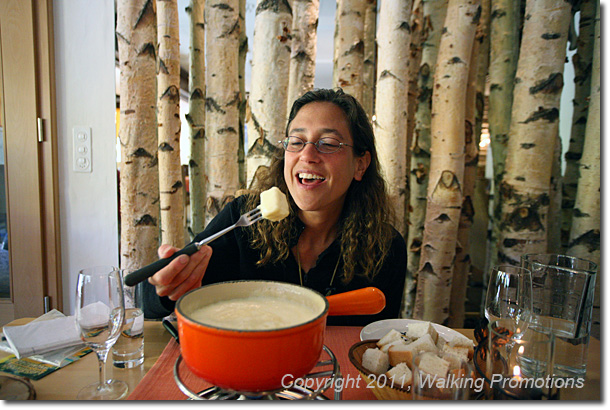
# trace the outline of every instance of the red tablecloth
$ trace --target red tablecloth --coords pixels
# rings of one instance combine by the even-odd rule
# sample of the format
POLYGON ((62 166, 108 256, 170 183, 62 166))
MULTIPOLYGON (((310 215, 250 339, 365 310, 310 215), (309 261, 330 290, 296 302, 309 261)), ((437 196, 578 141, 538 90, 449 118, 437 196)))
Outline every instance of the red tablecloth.
MULTIPOLYGON (((370 389, 366 387, 366 383, 348 359, 348 352, 350 347, 360 340, 359 335, 362 327, 329 326, 326 330, 324 343, 335 355, 339 364, 341 373, 344 379, 344 386, 342 393, 342 400, 374 400, 375 397, 370 389)), ((158 360, 130 395, 128 400, 184 400, 188 397, 180 391, 174 379, 173 369, 180 352, 179 345, 172 339, 162 353, 158 360)), ((191 373, 183 362, 180 367, 180 376, 184 384, 193 392, 199 392, 212 386, 191 373)), ((332 399, 335 391, 331 388, 324 393, 327 398, 332 399)), ((325 361, 328 357, 324 352, 321 356, 325 361)), ((329 367, 325 367, 320 370, 325 370, 329 367)))

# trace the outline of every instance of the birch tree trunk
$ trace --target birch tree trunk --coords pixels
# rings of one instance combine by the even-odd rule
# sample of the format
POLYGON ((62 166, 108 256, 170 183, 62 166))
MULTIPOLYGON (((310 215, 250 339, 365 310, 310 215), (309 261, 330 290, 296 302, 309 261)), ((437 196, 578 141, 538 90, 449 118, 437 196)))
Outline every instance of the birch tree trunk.
POLYGON ((451 288, 451 299, 449 307, 449 319, 448 323, 450 327, 463 327, 465 316, 465 302, 471 265, 470 248, 470 233, 475 214, 474 201, 475 186, 477 177, 478 155, 479 155, 478 142, 479 138, 477 134, 478 94, 477 81, 479 77, 479 66, 485 64, 484 58, 480 58, 479 51, 486 36, 485 32, 487 25, 486 19, 489 15, 489 8, 485 12, 481 11, 481 16, 479 20, 471 52, 465 103, 465 145, 463 190, 463 197, 457 234, 457 242, 453 276, 451 288))
POLYGON ((378 44, 377 91, 375 110, 376 114, 375 129, 379 159, 387 185, 392 208, 396 211, 397 223, 395 227, 404 237, 408 233, 405 221, 407 197, 407 169, 406 165, 407 151, 407 116, 410 31, 409 26, 409 20, 411 8, 411 0, 399 2, 382 2, 379 17, 379 30, 377 38, 378 44))
POLYGON ((207 46, 206 51, 208 65, 206 73, 206 158, 205 165, 207 181, 206 224, 234 197, 239 187, 239 168, 237 162, 239 147, 239 108, 240 98, 238 70, 240 27, 239 16, 239 0, 222 0, 222 2, 207 0, 205 11, 207 46))
POLYGON ((283 138, 286 124, 287 91, 288 87, 291 49, 288 36, 292 25, 292 11, 286 0, 259 0, 257 4, 253 40, 252 69, 251 89, 249 98, 250 116, 248 123, 247 184, 252 187, 257 172, 265 172, 277 148, 277 142, 283 138))
POLYGON ((185 245, 184 230, 185 225, 184 216, 184 188, 182 180, 182 172, 180 160, 180 70, 179 29, 177 5, 176 0, 157 0, 157 39, 159 46, 159 64, 157 74, 158 140, 160 209, 161 225, 161 242, 180 248, 185 245))
POLYGON ((506 148, 510 126, 514 81, 519 53, 519 47, 520 3, 513 0, 492 0, 492 4, 490 28, 490 51, 489 80, 490 84, 488 116, 490 139, 491 156, 493 167, 492 194, 493 198, 489 214, 491 229, 489 244, 488 260, 484 276, 484 286, 487 285, 487 272, 497 264, 497 242, 499 235, 502 206, 502 197, 499 190, 505 167, 506 148))
POLYGON ((528 0, 514 90, 514 100, 520 103, 513 105, 506 160, 506 170, 499 190, 503 198, 498 257, 500 263, 519 264, 520 256, 525 253, 545 253, 547 249, 549 194, 553 151, 558 128, 560 95, 563 85, 563 71, 571 9, 569 1, 545 0, 528 0))
POLYGON ((117 38, 119 50, 120 84, 120 116, 119 137, 121 150, 120 181, 121 238, 120 243, 121 269, 138 269, 158 259, 156 251, 159 244, 159 191, 157 149, 156 86, 156 11, 155 2, 151 0, 122 0, 117 2, 117 38))
POLYGON ((593 53, 595 16, 598 0, 583 0, 580 7, 579 33, 577 43, 577 51, 572 60, 575 74, 574 81, 575 85, 574 108, 572 120, 572 125, 568 149, 565 155, 566 164, 563 181, 562 226, 562 244, 566 246, 571 232, 571 225, 579 175, 579 162, 582 155, 587 121, 588 99, 591 89, 591 72, 593 53))
POLYGON ((293 5, 292 38, 290 64, 289 74, 290 73, 288 94, 287 101, 287 117, 295 100, 307 92, 314 88, 315 72, 315 63, 317 51, 317 30, 319 14, 319 0, 294 0, 293 5))
POLYGON ((239 90, 240 94, 239 111, 239 136, 238 159, 238 170, 239 184, 240 188, 246 188, 246 170, 245 147, 245 130, 247 106, 248 105, 245 80, 245 68, 248 49, 248 39, 246 33, 246 0, 239 0, 239 19, 240 23, 239 46, 238 68, 239 72, 239 90))
POLYGON ((595 24, 593 62, 591 73, 591 87, 582 158, 580 160, 580 175, 576 197, 569 244, 567 254, 583 258, 600 264, 600 229, 601 225, 600 192, 601 164, 600 129, 600 33, 599 10, 598 8, 595 24))
POLYGON ((191 231, 195 233, 201 232, 205 227, 206 182, 205 177, 205 36, 204 13, 205 0, 192 0, 187 10, 190 17, 189 76, 189 111, 185 116, 190 128, 189 186, 190 204, 190 223, 191 231))
POLYGON ((358 101, 362 102, 364 58, 364 22, 366 10, 366 0, 337 0, 336 5, 334 44, 333 87, 340 87, 347 93, 355 97, 358 101))
POLYGON ((374 113, 376 88, 377 45, 376 41, 377 23, 377 0, 366 0, 364 23, 364 27, 363 80, 362 103, 363 107, 370 118, 372 118, 374 113))
POLYGON ((476 29, 480 14, 480 0, 448 0, 447 16, 441 37, 434 81, 434 89, 432 99, 431 140, 431 155, 430 176, 427 194, 427 204, 423 245, 419 268, 414 317, 438 323, 445 323, 448 318, 458 228, 463 197, 465 145, 465 100, 471 53, 476 29))
MULTIPOLYGON (((411 35, 410 46, 409 44, 410 53, 408 75, 409 82, 407 104, 409 108, 407 115, 407 147, 411 147, 415 120, 415 108, 417 105, 417 99, 419 95, 418 83, 419 71, 421 61, 423 44, 423 38, 422 34, 424 25, 422 0, 413 0, 412 5, 409 26, 411 35)), ((411 159, 411 155, 408 151, 407 158, 407 169, 410 169, 411 159)), ((409 226, 408 217, 406 214, 407 224, 409 226)), ((409 191, 406 196, 409 197, 409 191)), ((410 186, 407 183, 407 188, 410 186)))
MULTIPOLYGON (((551 178, 549 188, 549 200, 548 221, 561 221, 562 201, 562 168, 561 159, 562 143, 558 133, 554 138, 551 172, 551 178)), ((547 253, 562 254, 561 243, 561 224, 552 222, 548 224, 547 233, 547 253)))
POLYGON ((422 2, 421 53, 421 63, 418 74, 418 87, 419 91, 416 108, 408 111, 415 111, 414 128, 410 153, 411 157, 409 179, 409 225, 407 243, 408 252, 403 315, 412 318, 416 295, 417 273, 419 269, 419 265, 424 228, 427 198, 426 198, 429 175, 430 159, 430 146, 431 142, 430 129, 433 83, 439 44, 447 10, 447 0, 430 0, 422 2))

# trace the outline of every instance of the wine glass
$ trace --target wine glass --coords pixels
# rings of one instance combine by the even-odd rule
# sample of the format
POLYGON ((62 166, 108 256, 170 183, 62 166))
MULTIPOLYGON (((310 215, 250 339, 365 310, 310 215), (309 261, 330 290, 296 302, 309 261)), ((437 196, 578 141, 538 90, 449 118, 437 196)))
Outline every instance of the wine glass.
POLYGON ((76 298, 76 320, 83 342, 93 350, 97 355, 99 367, 99 382, 84 387, 78 394, 77 400, 117 400, 125 397, 129 389, 125 382, 106 378, 105 371, 105 365, 109 350, 119 337, 125 313, 122 283, 122 279, 118 269, 111 266, 98 266, 81 270, 78 276, 76 298))
POLYGON ((485 316, 490 323, 499 320, 504 323, 509 323, 516 336, 525 332, 532 318, 532 284, 531 271, 525 268, 509 265, 500 265, 493 267, 488 285, 485 304, 485 316))

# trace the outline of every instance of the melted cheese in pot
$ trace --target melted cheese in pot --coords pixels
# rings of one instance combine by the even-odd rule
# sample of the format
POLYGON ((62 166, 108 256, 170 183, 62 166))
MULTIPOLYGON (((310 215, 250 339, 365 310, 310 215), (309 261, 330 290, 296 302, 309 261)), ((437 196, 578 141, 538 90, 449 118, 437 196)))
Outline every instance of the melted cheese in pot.
POLYGON ((227 300, 214 303, 196 310, 189 316, 194 320, 209 325, 239 330, 263 330, 288 327, 304 323, 314 318, 316 314, 313 308, 294 301, 266 296, 255 296, 247 298, 227 300))

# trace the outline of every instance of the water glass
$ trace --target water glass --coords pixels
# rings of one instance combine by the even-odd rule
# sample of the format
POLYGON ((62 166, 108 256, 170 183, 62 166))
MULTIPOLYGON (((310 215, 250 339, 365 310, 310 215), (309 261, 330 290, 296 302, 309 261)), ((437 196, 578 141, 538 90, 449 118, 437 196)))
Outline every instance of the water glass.
POLYGON ((521 265, 532 272, 532 287, 534 320, 531 326, 541 332, 551 331, 556 338, 555 374, 562 377, 571 378, 584 378, 586 374, 586 366, 591 324, 597 265, 589 261, 569 256, 552 254, 529 254, 521 256, 521 265))
POLYGON ((422 352, 413 358, 413 385, 412 396, 413 400, 468 400, 475 383, 473 367, 469 362, 463 360, 457 356, 452 354, 446 353, 439 354, 430 352, 422 352))
MULTIPOLYGON (((144 325, 143 302, 143 284, 142 282, 132 287, 123 284, 123 290, 125 301, 125 316, 120 336, 112 349, 113 365, 118 368, 133 368, 141 365, 144 361, 144 325)), ((122 279, 130 272, 126 270, 122 270, 122 279)))

